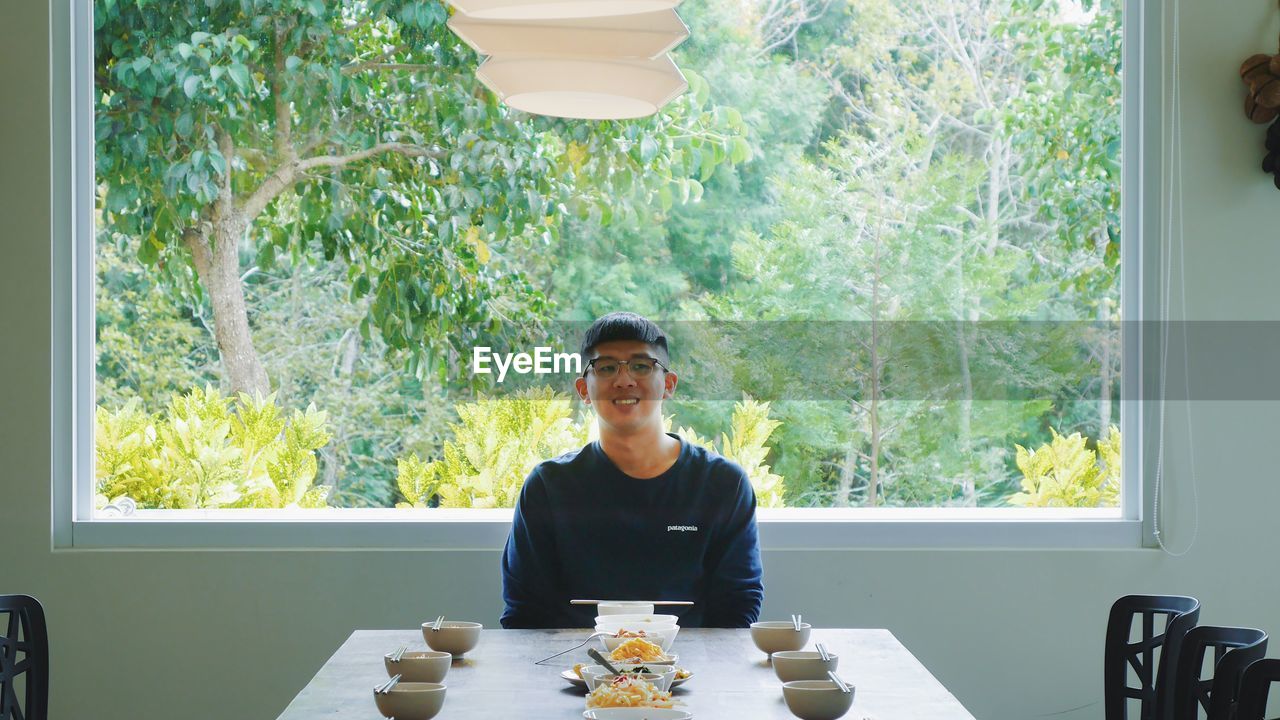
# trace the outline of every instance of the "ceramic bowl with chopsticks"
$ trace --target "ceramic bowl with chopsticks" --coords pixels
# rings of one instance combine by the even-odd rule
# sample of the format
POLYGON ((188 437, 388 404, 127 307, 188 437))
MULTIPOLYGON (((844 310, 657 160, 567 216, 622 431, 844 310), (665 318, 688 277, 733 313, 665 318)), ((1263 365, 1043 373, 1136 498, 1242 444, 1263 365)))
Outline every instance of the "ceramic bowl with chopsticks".
POLYGON ((818 651, 779 651, 771 654, 771 662, 776 675, 783 683, 801 680, 826 680, 828 671, 837 670, 838 656, 832 653, 828 654, 829 659, 824 661, 818 651))
POLYGON ((419 682, 400 682, 384 693, 374 693, 376 707, 383 717, 399 720, 429 720, 439 713, 445 700, 446 688, 443 684, 419 682))
POLYGON ((461 656, 475 648, 479 641, 483 625, 479 623, 462 621, 443 621, 440 626, 439 630, 433 630, 434 622, 428 622, 422 623, 422 631, 425 642, 432 650, 451 653, 455 659, 461 656))
POLYGON ((835 720, 845 715, 851 708, 855 694, 852 690, 848 693, 841 691, 832 680, 803 680, 783 683, 783 698, 791 713, 802 720, 835 720))
POLYGON ((752 640, 759 649, 767 654, 771 654, 775 652, 801 650, 808 642, 812 626, 808 623, 801 623, 798 631, 794 623, 789 621, 761 621, 750 624, 750 632, 752 640))
POLYGON ((450 652, 432 651, 409 651, 401 654, 399 662, 395 662, 393 653, 389 653, 384 656, 384 663, 389 676, 400 674, 404 681, 416 682, 439 683, 443 681, 451 667, 452 657, 450 652))

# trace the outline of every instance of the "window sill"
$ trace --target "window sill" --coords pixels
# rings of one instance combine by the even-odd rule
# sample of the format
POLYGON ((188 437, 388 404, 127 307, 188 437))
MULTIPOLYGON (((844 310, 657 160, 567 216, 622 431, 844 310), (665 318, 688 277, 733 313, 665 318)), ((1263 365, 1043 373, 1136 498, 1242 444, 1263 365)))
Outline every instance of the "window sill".
MULTIPOLYGON (((108 518, 73 522, 71 543, 62 549, 335 550, 500 550, 506 541, 511 510, 421 510, 355 509, 338 511, 312 510, 284 512, 267 510, 180 511, 141 511, 127 518, 108 518)), ((763 550, 936 549, 989 548, 1022 549, 1135 549, 1143 546, 1141 521, 1122 518, 1119 510, 842 508, 838 509, 760 509, 758 515, 763 550)))

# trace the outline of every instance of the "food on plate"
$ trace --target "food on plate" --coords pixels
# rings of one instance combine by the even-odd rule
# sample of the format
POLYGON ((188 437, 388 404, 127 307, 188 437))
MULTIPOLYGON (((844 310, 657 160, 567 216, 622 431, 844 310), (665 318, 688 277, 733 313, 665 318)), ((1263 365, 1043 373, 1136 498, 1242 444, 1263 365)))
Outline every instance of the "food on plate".
POLYGON ((582 670, 588 665, 584 663, 577 663, 573 666, 572 670, 577 676, 579 678, 585 679, 583 675, 582 670))
POLYGON ((665 660, 667 657, 663 652, 660 646, 642 638, 632 638, 617 646, 610 654, 610 660, 633 663, 639 663, 665 660))
POLYGON ((620 629, 612 636, 616 638, 643 638, 647 637, 645 630, 633 631, 625 629, 620 629))
POLYGON ((619 675, 609 682, 598 685, 586 698, 586 708, 632 707, 672 708, 674 705, 670 692, 659 691, 652 683, 627 675, 619 675))
POLYGON ((674 678, 676 680, 683 680, 688 678, 691 676, 691 672, 686 669, 677 667, 674 678))

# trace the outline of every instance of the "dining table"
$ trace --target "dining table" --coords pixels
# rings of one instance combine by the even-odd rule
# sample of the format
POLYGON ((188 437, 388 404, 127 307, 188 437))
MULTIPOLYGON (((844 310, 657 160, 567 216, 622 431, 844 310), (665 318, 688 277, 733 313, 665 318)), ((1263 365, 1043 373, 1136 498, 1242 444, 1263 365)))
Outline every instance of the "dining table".
MULTIPOLYGON (((484 629, 477 647, 454 661, 444 681, 447 689, 443 708, 437 717, 446 720, 578 720, 585 709, 585 689, 571 685, 560 674, 578 662, 589 663, 587 647, 602 648, 595 639, 540 666, 536 661, 584 642, 592 631, 584 629, 520 630, 484 629)), ((838 659, 837 675, 855 688, 854 704, 845 718, 856 720, 974 720, 960 703, 888 629, 813 628, 807 650, 819 642, 838 659)), ((748 629, 681 629, 669 652, 678 655, 677 665, 691 672, 689 679, 671 692, 678 708, 688 711, 695 720, 781 720, 794 717, 784 703, 781 683, 774 674, 768 656, 754 646, 748 629)), ((381 717, 373 701, 373 688, 388 679, 383 656, 407 644, 410 650, 427 649, 421 630, 362 630, 354 631, 279 716, 279 720, 375 720, 381 717)))

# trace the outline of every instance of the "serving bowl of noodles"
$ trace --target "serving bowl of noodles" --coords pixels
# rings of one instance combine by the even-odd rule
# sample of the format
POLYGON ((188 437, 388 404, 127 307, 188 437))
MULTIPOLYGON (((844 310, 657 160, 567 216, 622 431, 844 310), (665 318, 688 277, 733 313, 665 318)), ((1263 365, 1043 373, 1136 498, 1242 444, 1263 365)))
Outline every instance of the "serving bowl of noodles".
POLYGON ((645 638, 634 637, 626 639, 611 650, 607 657, 613 663, 647 664, 654 665, 674 665, 679 656, 666 653, 661 646, 645 638))
POLYGON ((692 714, 686 711, 674 709, 648 708, 599 708, 586 710, 582 715, 587 720, 692 720, 692 714))
POLYGON ((652 683, 640 678, 625 674, 616 676, 607 682, 600 683, 586 696, 586 708, 638 707, 647 708, 674 708, 674 703, 670 691, 661 691, 652 683))
POLYGON ((652 684, 661 691, 665 692, 671 690, 671 682, 676 679, 676 669, 670 665, 655 665, 651 668, 647 665, 624 665, 617 668, 621 675, 615 675, 600 665, 591 665, 582 669, 582 679, 586 684, 587 691, 593 691, 601 685, 607 683, 612 683, 614 678, 625 674, 629 678, 638 678, 652 684))
POLYGON ((656 644, 665 652, 670 650, 679 631, 679 626, 671 626, 669 627, 633 629, 625 628, 610 631, 597 626, 596 632, 610 632, 610 635, 601 637, 600 639, 606 650, 611 652, 631 638, 643 638, 656 644))

